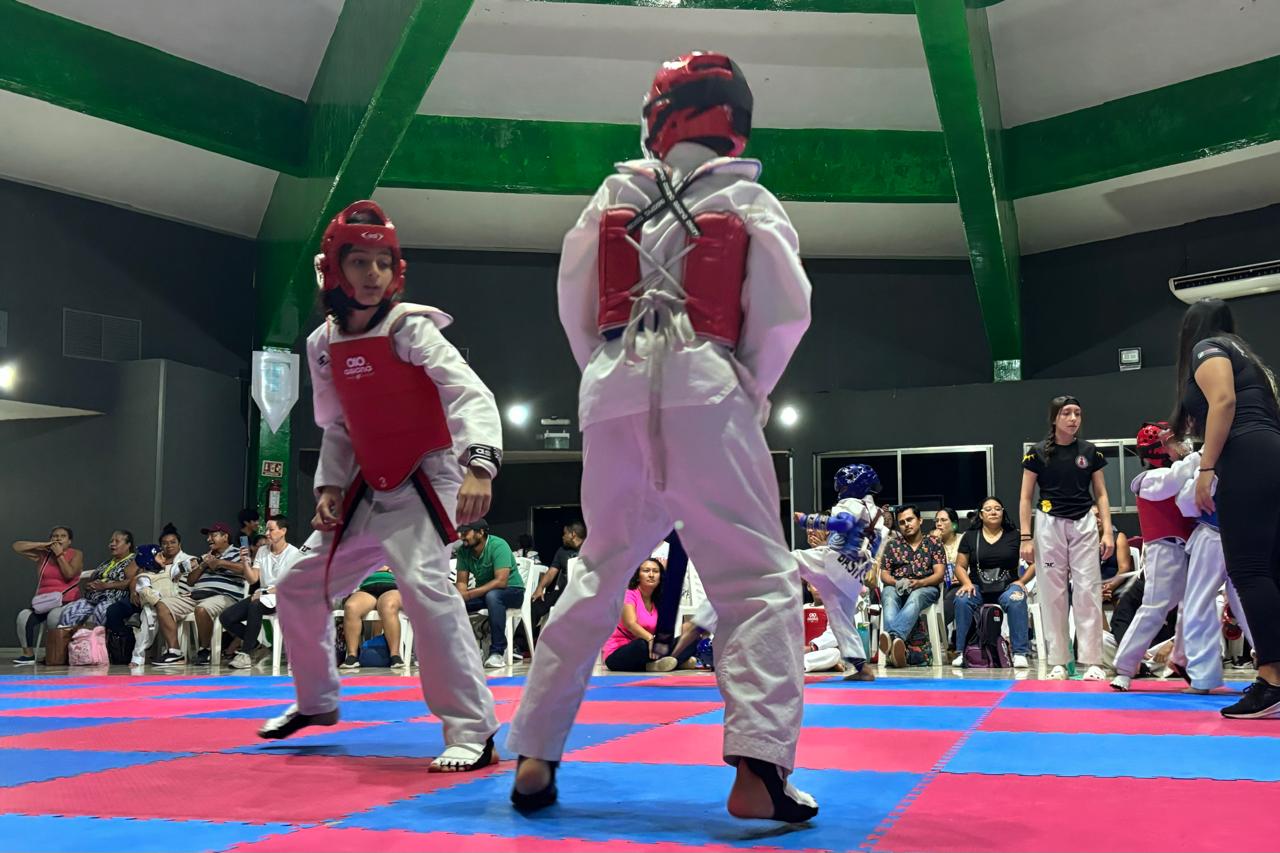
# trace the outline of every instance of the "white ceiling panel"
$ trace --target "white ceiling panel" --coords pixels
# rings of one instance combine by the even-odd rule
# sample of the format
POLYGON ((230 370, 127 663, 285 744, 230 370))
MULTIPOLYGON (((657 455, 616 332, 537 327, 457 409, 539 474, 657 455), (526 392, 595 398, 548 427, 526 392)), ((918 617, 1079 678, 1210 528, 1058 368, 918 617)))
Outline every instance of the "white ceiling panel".
POLYGON ((229 233, 255 237, 278 173, 264 168, 25 97, 0 90, 0 177, 54 189, 229 233))
POLYGON ((21 0, 31 6, 68 18, 301 99, 306 100, 345 0, 21 0))
POLYGON ((1015 202, 1022 252, 1027 254, 1163 228, 1280 203, 1280 142, 1277 142, 1071 189, 1020 199, 1015 202))
MULTIPOLYGON (((558 252, 565 232, 573 225, 588 199, 584 197, 462 192, 381 187, 373 197, 387 208, 405 245, 424 248, 558 252)), ((958 208, 955 204, 827 204, 806 202, 785 204, 799 233, 802 253, 807 257, 946 258, 967 256, 958 208)))
POLYGON ((819 127, 936 130, 939 126, 915 16, 719 11, 491 0, 474 6, 420 107, 420 113, 627 123, 638 120, 639 105, 661 61, 695 48, 725 51, 741 66, 755 95, 755 124, 762 127, 819 127))
POLYGON ((1273 0, 1006 0, 988 9, 1000 96, 1002 119, 1006 127, 1058 115, 1280 54, 1280 3, 1273 0))

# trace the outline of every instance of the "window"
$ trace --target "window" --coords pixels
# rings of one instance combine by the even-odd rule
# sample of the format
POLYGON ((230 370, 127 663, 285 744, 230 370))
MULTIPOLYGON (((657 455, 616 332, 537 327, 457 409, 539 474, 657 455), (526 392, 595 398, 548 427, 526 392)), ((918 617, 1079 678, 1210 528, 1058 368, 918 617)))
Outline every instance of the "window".
MULTIPOLYGON (((1113 513, 1136 513, 1136 500, 1129 488, 1129 483, 1142 469, 1141 459, 1137 456, 1135 439, 1090 439, 1107 460, 1107 465, 1102 470, 1107 489, 1109 502, 1113 513)), ((1031 442, 1024 442, 1023 449, 1024 456, 1035 444, 1031 442)))
POLYGON ((925 517, 931 517, 938 508, 949 506, 960 512, 976 510, 990 492, 993 478, 991 445, 960 446, 912 448, 858 451, 834 451, 815 454, 815 489, 818 507, 824 510, 832 506, 836 499, 833 483, 835 473, 843 466, 856 463, 868 464, 877 470, 882 484, 880 503, 915 504, 925 517))

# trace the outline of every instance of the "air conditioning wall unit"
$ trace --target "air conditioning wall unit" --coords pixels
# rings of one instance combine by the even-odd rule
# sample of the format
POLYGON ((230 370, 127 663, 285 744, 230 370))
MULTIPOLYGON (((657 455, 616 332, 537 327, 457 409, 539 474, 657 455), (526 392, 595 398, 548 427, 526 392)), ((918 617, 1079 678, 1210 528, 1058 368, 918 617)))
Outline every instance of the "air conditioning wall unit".
POLYGON ((1207 298, 1228 299, 1280 290, 1280 260, 1248 265, 1216 271, 1169 278, 1169 288, 1175 297, 1188 304, 1207 298))

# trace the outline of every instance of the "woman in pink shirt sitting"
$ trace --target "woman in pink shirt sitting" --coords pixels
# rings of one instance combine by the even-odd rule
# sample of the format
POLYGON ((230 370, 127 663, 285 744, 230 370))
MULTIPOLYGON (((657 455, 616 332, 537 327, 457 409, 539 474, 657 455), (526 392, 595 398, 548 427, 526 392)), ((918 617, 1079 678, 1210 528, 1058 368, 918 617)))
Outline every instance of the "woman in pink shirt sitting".
POLYGON ((603 647, 604 663, 609 670, 628 672, 669 672, 690 658, 696 649, 696 644, 688 644, 678 657, 667 656, 656 659, 651 658, 651 646, 657 625, 657 604, 659 600, 664 566, 658 559, 650 558, 642 562, 629 582, 619 623, 603 647))
POLYGON ((70 527, 55 526, 46 541, 16 541, 12 546, 14 551, 37 564, 37 588, 30 607, 22 609, 17 618, 17 630, 22 649, 21 655, 13 661, 18 665, 33 665, 36 661, 33 648, 38 627, 42 622, 57 625, 64 605, 79 597, 78 581, 83 567, 83 555, 71 546, 72 534, 70 527))

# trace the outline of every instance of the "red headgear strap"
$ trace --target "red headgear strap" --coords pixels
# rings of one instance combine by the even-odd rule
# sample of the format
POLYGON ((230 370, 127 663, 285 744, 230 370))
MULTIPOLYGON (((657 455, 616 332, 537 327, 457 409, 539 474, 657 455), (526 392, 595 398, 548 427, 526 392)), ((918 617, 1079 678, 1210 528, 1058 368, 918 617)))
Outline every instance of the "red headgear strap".
POLYGON ((402 291, 407 264, 402 256, 395 227, 377 203, 369 200, 353 202, 333 218, 327 227, 322 238, 320 254, 315 259, 318 283, 323 290, 341 289, 348 297, 354 299, 354 289, 342 273, 340 254, 344 246, 357 246, 367 248, 381 248, 390 250, 393 260, 393 279, 384 296, 384 300, 392 300, 402 291), (381 221, 384 225, 352 223, 348 220, 357 213, 371 213, 381 221))
POLYGON ((1143 459, 1149 461, 1157 467, 1164 467, 1170 464, 1170 457, 1165 446, 1165 442, 1171 431, 1169 423, 1162 421, 1144 423, 1136 437, 1136 444, 1138 455, 1143 459))

